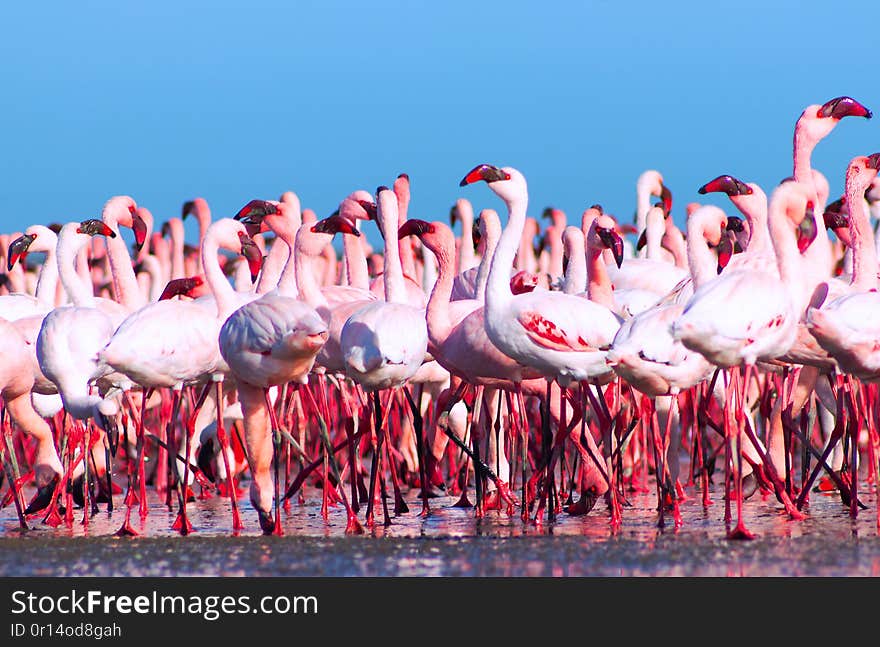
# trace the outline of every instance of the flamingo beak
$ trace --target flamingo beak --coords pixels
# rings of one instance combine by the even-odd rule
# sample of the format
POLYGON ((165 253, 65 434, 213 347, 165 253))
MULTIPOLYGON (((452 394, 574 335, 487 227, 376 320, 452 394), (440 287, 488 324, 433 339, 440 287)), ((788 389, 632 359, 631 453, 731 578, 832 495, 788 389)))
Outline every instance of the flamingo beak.
POLYGON ((728 264, 734 252, 732 242, 728 236, 724 236, 718 246, 717 272, 719 275, 728 264))
POLYGON ((817 228, 814 216, 812 203, 808 203, 804 217, 797 229, 797 244, 800 253, 804 253, 806 249, 811 245, 817 234, 817 228))
POLYGON ((702 194, 717 192, 721 192, 725 193, 729 196, 742 195, 748 195, 754 193, 751 187, 730 175, 721 175, 699 188, 697 193, 702 194))
POLYGON ((91 236, 102 235, 112 238, 116 238, 116 234, 110 227, 100 220, 94 219, 88 219, 81 222, 79 227, 76 229, 77 233, 86 234, 91 236))
POLYGON ((617 267, 620 268, 624 259, 624 250, 622 238, 612 229, 597 227, 596 231, 603 244, 611 250, 617 267))
POLYGON ((420 237, 427 233, 433 233, 434 229, 432 224, 422 220, 414 219, 409 219, 398 229, 398 238, 402 238, 413 235, 420 237))
POLYGON ((641 232, 641 233, 637 241, 636 247, 636 251, 639 251, 644 248, 647 243, 646 232, 647 234, 647 228, 641 232))
POLYGON ((146 239, 147 233, 147 226, 143 219, 135 212, 132 215, 132 227, 135 238, 135 250, 139 252, 142 249, 146 239))
POLYGON ((254 199, 249 202, 237 212, 233 219, 241 222, 247 225, 262 225, 262 219, 269 215, 279 213, 277 206, 265 200, 254 199))
POLYGON ((482 235, 480 231, 480 222, 479 218, 472 224, 471 237, 473 246, 476 248, 478 247, 482 239, 482 235))
POLYGON ((263 257, 259 248, 251 238, 243 232, 239 232, 239 237, 241 244, 241 254, 246 260, 248 264, 252 282, 256 281, 262 267, 263 257))
POLYGON ((665 216, 668 217, 671 212, 672 202, 672 194, 669 188, 665 184, 661 183, 661 191, 660 196, 665 216))
POLYGON ((451 227, 454 227, 457 222, 459 218, 457 205, 453 205, 450 209, 449 218, 451 227))
POLYGON ((203 284, 203 278, 197 275, 192 277, 174 279, 168 282, 168 283, 160 296, 159 300, 167 300, 179 295, 192 296, 192 292, 203 284))
POLYGON ((369 220, 376 220, 377 216, 377 212, 378 208, 376 203, 374 202, 363 200, 357 200, 357 202, 366 212, 369 220))
POLYGON ((187 216, 194 212, 195 202, 193 201, 186 201, 182 207, 182 213, 181 217, 184 221, 187 216))
POLYGON ((875 170, 880 170, 880 153, 875 153, 868 156, 868 165, 867 163, 868 168, 875 170))
POLYGON ((851 97, 846 96, 842 96, 833 99, 827 102, 820 107, 817 117, 839 119, 849 116, 853 116, 864 117, 870 119, 873 113, 866 107, 851 97))
POLYGON ((553 207, 547 207, 542 211, 541 218, 544 219, 552 220, 553 216, 553 211, 554 211, 553 207))
POLYGON ((17 261, 21 259, 22 265, 25 261, 28 249, 37 235, 31 235, 25 234, 18 238, 9 245, 8 254, 7 271, 11 271, 17 261))
POLYGON ((729 216, 727 219, 726 230, 734 232, 742 232, 744 228, 743 222, 741 218, 737 216, 729 216))
POLYGON ((339 215, 333 215, 316 223, 312 226, 311 231, 315 233, 321 233, 333 235, 340 232, 346 234, 360 236, 360 232, 356 229, 348 219, 339 215))
POLYGON ((506 172, 499 168, 488 164, 482 164, 475 167, 469 172, 465 176, 460 182, 461 187, 480 181, 484 181, 488 183, 510 179, 510 175, 506 172))

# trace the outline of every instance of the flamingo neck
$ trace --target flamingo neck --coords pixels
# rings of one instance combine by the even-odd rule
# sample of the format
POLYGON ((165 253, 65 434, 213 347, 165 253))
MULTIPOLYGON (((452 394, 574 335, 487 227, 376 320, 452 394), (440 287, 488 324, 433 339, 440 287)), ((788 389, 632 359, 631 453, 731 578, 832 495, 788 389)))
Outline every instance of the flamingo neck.
MULTIPOLYGON (((824 204, 820 205, 811 165, 811 154, 819 141, 808 134, 806 129, 799 120, 795 130, 793 143, 794 153, 794 165, 793 174, 796 181, 802 183, 808 187, 813 195, 814 207, 814 213, 819 214, 823 213, 824 204)), ((829 239, 827 231, 823 224, 817 222, 815 238, 803 255, 806 260, 806 267, 815 268, 822 278, 830 276, 833 265, 829 239)))
MULTIPOLYGON (((364 290, 369 292, 369 275, 367 262, 361 237, 350 235, 343 235, 344 264, 348 284, 352 287, 364 290)), ((359 225, 360 221, 356 221, 357 228, 360 229, 359 225)))
POLYGON ((746 251, 750 254, 761 254, 773 252, 768 228, 767 207, 766 198, 759 200, 735 197, 732 201, 746 219, 749 225, 749 237, 746 251))
POLYGON ((846 200, 849 208, 852 257, 852 276, 851 283, 852 287, 859 291, 865 291, 878 290, 878 261, 873 232, 863 198, 865 186, 852 181, 848 176, 846 186, 846 200))
POLYGON ((547 231, 549 246, 549 260, 548 273, 553 277, 562 277, 564 273, 563 270, 563 248, 561 234, 562 232, 555 225, 547 231))
POLYGON ((132 312, 146 305, 139 288, 136 276, 132 266, 132 261, 125 242, 120 234, 118 225, 115 218, 106 214, 103 219, 105 223, 117 233, 115 237, 106 239, 106 247, 116 300, 128 311, 132 312))
POLYGON ((426 306, 426 317, 429 340, 432 345, 436 347, 441 346, 451 333, 452 327, 449 310, 449 304, 453 287, 454 277, 454 242, 444 241, 435 249, 431 249, 435 256, 438 264, 438 274, 426 306))
POLYGON ((55 306, 56 291, 59 277, 58 266, 56 259, 56 246, 51 246, 46 252, 46 257, 41 267, 38 277, 37 284, 35 290, 35 296, 41 304, 51 307, 55 306))
POLYGON ((487 284, 485 299, 487 310, 487 317, 493 312, 500 314, 500 309, 512 300, 513 296, 510 287, 510 274, 516 252, 522 238, 526 214, 528 198, 527 194, 524 190, 522 196, 512 200, 504 200, 507 204, 509 215, 508 221, 502 233, 491 262, 487 284))
POLYGON ((475 252, 473 246, 472 231, 474 218, 473 217, 473 212, 469 205, 465 206, 460 204, 458 211, 461 222, 461 235, 459 248, 458 271, 462 272, 475 266, 475 252))
POLYGON ((281 288, 281 281, 289 267, 290 269, 287 286, 293 290, 293 296, 296 295, 295 273, 294 264, 289 262, 290 258, 290 247, 288 242, 281 240, 280 235, 272 245, 262 267, 256 293, 265 294, 276 287, 281 288))
MULTIPOLYGON (((95 307, 96 304, 90 279, 84 280, 76 270, 77 257, 83 252, 89 241, 88 237, 81 237, 75 233, 75 225, 69 230, 66 225, 60 234, 56 254, 58 272, 61 282, 71 301, 76 307, 95 307)), ((88 267, 86 254, 80 264, 88 267)))
MULTIPOLYGON (((316 309, 328 307, 328 302, 323 294, 315 277, 314 266, 317 257, 305 254, 301 250, 297 250, 293 255, 295 270, 295 280, 299 293, 299 297, 312 307, 316 309)), ((288 261, 288 265, 292 264, 288 261)))
POLYGON ((213 236, 206 236, 202 243, 200 259, 204 271, 205 281, 216 301, 218 318, 224 320, 239 306, 235 291, 221 269, 218 258, 219 246, 213 236))
MULTIPOLYGON (((199 231, 199 244, 202 245, 205 239, 206 233, 211 223, 211 216, 210 209, 205 202, 197 199, 194 214, 197 219, 199 231)), ((205 271, 202 257, 200 255, 199 260, 200 267, 199 268, 199 272, 205 271)))
POLYGON ((802 312, 805 302, 803 293, 805 289, 804 282, 801 274, 803 259, 798 251, 797 242, 792 225, 786 214, 786 210, 790 206, 791 198, 771 202, 768 214, 768 226, 776 257, 780 281, 791 288, 795 300, 796 313, 802 312))
POLYGON ((393 217, 389 218, 389 213, 384 213, 380 216, 382 232, 384 239, 384 250, 383 267, 385 298, 388 303, 407 303, 406 289, 399 251, 398 230, 398 219, 393 217))
POLYGON ((706 242, 703 223, 693 217, 689 218, 688 227, 687 250, 689 270, 693 280, 693 287, 696 289, 711 280, 717 277, 717 258, 706 242))
POLYGON ((179 225, 173 221, 170 227, 171 245, 171 279, 183 278, 186 276, 185 271, 185 260, 184 249, 185 243, 183 226, 182 222, 178 220, 179 225))
POLYGON ((676 266, 684 269, 688 269, 688 260, 686 244, 680 230, 674 224, 671 219, 666 219, 666 229, 661 241, 662 246, 671 253, 676 266))
POLYGON ((493 257, 497 247, 499 238, 497 234, 491 234, 487 231, 486 242, 480 262, 477 274, 476 281, 475 299, 481 302, 485 302, 486 293, 491 263, 493 257))
MULTIPOLYGON (((587 260, 586 270, 587 274, 587 295, 590 300, 609 309, 614 309, 613 287, 607 271, 607 267, 604 257, 603 248, 590 242, 587 246, 586 256, 587 260)), ((570 265, 572 261, 570 257, 569 261, 570 265)))
POLYGON ((636 227, 639 234, 644 231, 647 225, 647 215, 651 208, 650 201, 651 195, 649 191, 637 185, 637 194, 636 199, 637 203, 636 208, 636 227))
MULTIPOLYGON (((579 236, 572 236, 566 239, 566 249, 568 260, 568 264, 565 271, 562 291, 567 294, 579 294, 585 291, 587 287, 587 267, 586 258, 583 240, 583 235, 579 236)), ((601 251, 597 256, 601 256, 601 251)))

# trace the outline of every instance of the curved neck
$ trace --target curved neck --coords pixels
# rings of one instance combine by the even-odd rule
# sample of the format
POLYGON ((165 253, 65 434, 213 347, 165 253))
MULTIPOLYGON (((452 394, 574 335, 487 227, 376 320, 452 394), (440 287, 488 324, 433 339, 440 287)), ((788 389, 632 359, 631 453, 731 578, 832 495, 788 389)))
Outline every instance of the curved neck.
MULTIPOLYGON (((89 237, 75 233, 77 223, 70 225, 65 225, 59 236, 56 252, 56 261, 61 282, 71 301, 76 307, 95 307, 95 300, 90 279, 86 281, 79 275, 76 268, 77 258, 82 250, 84 250, 89 241, 89 237)), ((84 263, 87 267, 87 256, 84 263)))
POLYGON ((865 186, 860 186, 848 177, 846 185, 846 200, 849 208, 852 255, 852 287, 861 291, 878 290, 878 262, 873 232, 863 198, 865 186))
POLYGON ((749 196, 734 196, 730 199, 749 223, 749 237, 746 252, 755 254, 772 253, 772 244, 769 236, 766 197, 760 198, 753 194, 749 196))
POLYGON ((801 312, 804 306, 803 291, 803 281, 801 275, 802 258, 798 251, 797 243, 792 224, 786 213, 792 201, 791 197, 781 196, 783 198, 771 201, 768 212, 768 226, 776 257, 781 282, 793 288, 793 294, 797 300, 795 304, 797 312, 801 312))
POLYGON ((293 289, 293 296, 296 295, 295 273, 294 264, 290 262, 290 246, 288 242, 283 240, 278 236, 270 248, 262 267, 256 293, 265 294, 276 287, 280 289, 282 278, 290 267, 287 287, 293 289))
POLYGON ((114 293, 117 301, 122 304, 125 309, 132 312, 146 305, 139 288, 136 276, 132 266, 132 261, 125 242, 120 234, 116 218, 105 214, 103 221, 117 233, 115 237, 106 239, 106 246, 114 288, 114 293))
POLYGON ((681 231, 676 227, 671 218, 666 220, 666 227, 665 232, 661 240, 661 245, 672 254, 676 266, 684 269, 688 269, 688 261, 686 245, 681 231))
POLYGON ((426 307, 426 317, 429 339, 432 345, 439 346, 444 342, 451 332, 452 326, 449 310, 449 305, 454 279, 454 238, 438 246, 436 250, 431 249, 436 258, 438 266, 438 275, 426 307))
POLYGON ((41 304, 51 307, 55 307, 56 290, 59 276, 58 267, 56 260, 56 254, 57 240, 56 245, 49 248, 46 252, 46 256, 39 273, 37 283, 35 290, 35 296, 41 304))
POLYGON ((503 231, 492 259, 487 283, 486 296, 487 315, 493 311, 509 302, 513 296, 510 287, 510 273, 516 253, 522 237, 525 222, 528 198, 524 190, 522 197, 511 200, 505 200, 509 213, 508 221, 503 231))
POLYGON ((216 301, 218 318, 225 319, 237 308, 238 303, 235 291, 221 269, 218 258, 219 246, 216 240, 211 236, 206 236, 202 244, 200 258, 204 271, 205 280, 216 301))
POLYGON ((717 277, 718 258, 711 250, 706 242, 703 224, 699 219, 691 217, 688 222, 687 253, 689 270, 692 277, 694 290, 717 277))

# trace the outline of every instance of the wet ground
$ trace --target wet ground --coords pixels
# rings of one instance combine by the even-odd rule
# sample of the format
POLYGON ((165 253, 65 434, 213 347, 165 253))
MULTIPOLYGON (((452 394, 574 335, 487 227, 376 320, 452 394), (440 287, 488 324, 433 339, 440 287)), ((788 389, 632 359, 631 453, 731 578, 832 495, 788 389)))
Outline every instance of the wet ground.
POLYGON ((241 499, 245 531, 238 537, 230 537, 229 503, 216 497, 189 505, 195 533, 184 538, 169 530, 175 516, 154 500, 145 527, 136 525, 142 536, 123 540, 112 536, 122 522, 123 511, 92 517, 87 531, 81 526, 82 510, 77 510, 75 527, 54 529, 32 519, 32 530, 21 534, 13 506, 0 510, 0 576, 256 576, 880 576, 880 540, 876 526, 875 494, 861 495, 868 507, 854 523, 837 497, 813 493, 807 521, 789 522, 774 498, 757 495, 745 505, 746 524, 758 536, 752 541, 725 540, 724 503, 716 488, 713 505, 704 510, 698 494, 682 504, 683 527, 658 529, 654 494, 633 494, 619 533, 611 534, 607 509, 601 501, 588 516, 572 517, 564 514, 540 527, 493 511, 477 521, 471 509, 452 508, 453 498, 432 499, 432 515, 418 518, 417 492, 409 493, 411 513, 395 518, 389 528, 378 527, 362 536, 345 536, 344 509, 332 508, 327 523, 320 516, 320 491, 309 492, 304 505, 293 503, 284 517, 285 537, 263 537, 246 496, 241 499))

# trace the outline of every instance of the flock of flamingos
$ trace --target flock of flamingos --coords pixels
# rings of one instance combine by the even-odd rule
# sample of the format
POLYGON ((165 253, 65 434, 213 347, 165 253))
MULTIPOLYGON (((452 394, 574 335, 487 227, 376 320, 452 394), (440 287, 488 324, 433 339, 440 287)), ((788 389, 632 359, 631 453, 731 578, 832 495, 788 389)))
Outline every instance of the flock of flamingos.
MULTIPOLYGON (((838 496, 854 518, 865 505, 860 497, 880 479, 880 303, 877 248, 871 218, 880 219, 880 153, 854 157, 846 168, 826 170, 845 177, 845 195, 829 202, 829 183, 811 164, 812 150, 846 116, 871 118, 871 111, 849 96, 806 107, 794 128, 794 173, 772 189, 722 174, 697 191, 726 193, 740 217, 695 201, 687 205, 686 233, 673 224, 671 193, 656 170, 638 177, 635 228, 591 205, 574 227, 559 209, 545 208, 546 229, 529 216, 526 178, 516 169, 482 164, 465 173, 461 187, 484 182, 508 207, 506 226, 491 208, 475 213, 468 199, 460 198, 450 212, 451 225, 409 218, 410 179, 402 174, 388 187, 350 193, 331 216, 320 220, 289 191, 277 201, 253 199, 232 218, 214 219, 202 198, 184 203, 182 216, 199 220, 199 247, 186 245, 181 217, 159 223, 129 196, 112 197, 96 219, 31 227, 0 238, 4 267, 0 301, 2 506, 15 505, 20 523, 73 524, 77 507, 86 525, 102 504, 122 517, 118 535, 137 535, 148 513, 148 487, 177 515, 174 530, 192 532, 187 510, 209 496, 229 497, 233 533, 242 530, 238 487, 246 483, 263 533, 282 534, 281 508, 319 489, 325 519, 331 506, 344 505, 351 534, 408 512, 410 504, 429 514, 433 498, 443 491, 481 516, 491 509, 538 524, 559 514, 588 514, 600 500, 617 530, 633 491, 656 490, 658 523, 683 524, 680 505, 687 496, 723 499, 728 538, 748 539, 742 506, 756 492, 775 497, 790 519, 803 519, 811 492, 838 496), (376 221, 385 243, 373 251, 359 231, 365 220, 376 221), (132 228, 136 242, 130 251, 119 228, 132 228), (342 259, 330 244, 336 233, 342 237, 342 259), (403 497, 407 487, 420 494, 418 504, 403 497)), ((466 188, 470 200, 486 199, 483 189, 466 188)))

